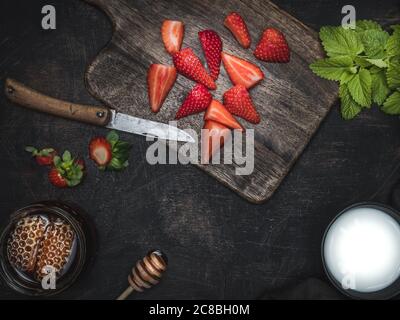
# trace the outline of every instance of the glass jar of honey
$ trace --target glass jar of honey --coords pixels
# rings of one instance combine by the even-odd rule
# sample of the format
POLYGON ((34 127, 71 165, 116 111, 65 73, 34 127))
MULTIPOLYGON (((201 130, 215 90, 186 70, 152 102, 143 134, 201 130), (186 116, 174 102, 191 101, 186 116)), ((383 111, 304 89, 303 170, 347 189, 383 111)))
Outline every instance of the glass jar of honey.
POLYGON ((94 250, 94 230, 88 222, 81 209, 73 205, 54 201, 48 201, 30 205, 16 211, 11 215, 9 223, 1 233, 0 242, 0 273, 6 283, 15 290, 24 294, 36 296, 53 295, 66 289, 73 284, 91 260, 91 255, 94 250))

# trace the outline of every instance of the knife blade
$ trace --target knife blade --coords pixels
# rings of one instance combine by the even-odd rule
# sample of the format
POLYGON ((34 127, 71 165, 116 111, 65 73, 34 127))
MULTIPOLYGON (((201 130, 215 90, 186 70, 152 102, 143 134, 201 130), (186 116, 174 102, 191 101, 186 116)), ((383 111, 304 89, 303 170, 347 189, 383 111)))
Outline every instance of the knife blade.
POLYGON ((195 142, 194 138, 186 132, 174 126, 154 121, 134 117, 103 106, 92 106, 72 103, 47 96, 24 85, 13 79, 7 78, 5 84, 5 94, 11 101, 27 108, 60 117, 73 120, 117 130, 135 134, 168 140, 187 142, 195 142))

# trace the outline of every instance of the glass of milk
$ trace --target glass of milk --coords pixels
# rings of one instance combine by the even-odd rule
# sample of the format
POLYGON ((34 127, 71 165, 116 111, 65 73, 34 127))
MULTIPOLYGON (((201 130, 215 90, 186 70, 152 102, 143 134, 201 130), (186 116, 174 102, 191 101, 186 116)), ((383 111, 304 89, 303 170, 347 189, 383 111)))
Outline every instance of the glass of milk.
POLYGON ((388 299, 400 293, 400 216, 394 209, 377 203, 360 203, 344 209, 329 225, 325 233, 322 244, 322 256, 324 267, 329 278, 339 290, 351 297, 362 299, 388 299))

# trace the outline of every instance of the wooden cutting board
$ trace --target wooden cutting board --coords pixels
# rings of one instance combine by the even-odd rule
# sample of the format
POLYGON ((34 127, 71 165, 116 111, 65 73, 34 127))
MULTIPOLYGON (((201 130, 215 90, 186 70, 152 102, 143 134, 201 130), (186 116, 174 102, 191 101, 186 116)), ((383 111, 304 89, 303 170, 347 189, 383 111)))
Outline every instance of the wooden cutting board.
MULTIPOLYGON (((337 98, 337 87, 334 83, 322 80, 311 72, 308 65, 323 55, 317 34, 297 20, 268 1, 252 0, 241 1, 237 0, 228 1, 194 0, 189 1, 171 0, 85 0, 103 9, 113 22, 114 33, 112 39, 88 67, 86 74, 86 83, 89 91, 96 97, 115 109, 143 118, 164 122, 174 119, 177 110, 188 92, 194 83, 180 75, 176 83, 158 114, 153 114, 148 105, 146 82, 147 69, 151 63, 173 64, 171 58, 165 51, 160 35, 160 26, 164 19, 180 20, 185 23, 185 35, 182 47, 192 47, 199 57, 205 61, 198 38, 198 32, 205 29, 214 29, 222 38, 224 51, 246 59, 260 65, 266 76, 265 80, 251 91, 252 98, 261 116, 261 123, 255 126, 240 119, 245 128, 255 128, 255 161, 253 174, 246 176, 235 175, 235 165, 197 165, 203 170, 251 202, 260 203, 268 199, 273 193, 301 153, 337 98), (256 60, 252 53, 263 30, 269 26, 276 27, 285 33, 291 50, 291 61, 287 64, 270 64, 256 60), (229 31, 223 25, 224 18, 230 11, 238 11, 246 21, 252 38, 251 49, 247 50, 240 47, 229 31)), ((180 120, 177 125, 181 128, 194 128, 199 132, 203 124, 203 113, 180 120)), ((224 92, 232 85, 222 66, 217 83, 218 89, 213 93, 215 98, 221 99, 224 92)))

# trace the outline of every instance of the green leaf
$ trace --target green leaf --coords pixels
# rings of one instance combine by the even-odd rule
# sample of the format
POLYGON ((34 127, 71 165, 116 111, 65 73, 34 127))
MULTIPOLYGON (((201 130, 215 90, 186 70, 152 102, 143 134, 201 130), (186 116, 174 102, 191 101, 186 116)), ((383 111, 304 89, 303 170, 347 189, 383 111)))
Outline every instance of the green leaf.
POLYGON ((341 112, 343 119, 347 120, 351 120, 355 117, 361 112, 362 108, 359 104, 357 104, 351 96, 349 91, 347 85, 344 84, 340 86, 339 91, 339 95, 341 99, 341 112))
POLYGON ((396 32, 400 32, 400 25, 398 24, 399 25, 394 25, 390 26, 393 31, 396 32))
POLYGON ((384 60, 380 59, 366 59, 366 61, 379 68, 387 68, 388 66, 386 62, 384 60))
POLYGON ((328 56, 332 57, 339 56, 355 56, 360 53, 364 50, 362 43, 357 34, 354 30, 350 29, 345 29, 341 27, 326 26, 321 28, 320 33, 320 38, 328 56))
POLYGON ((369 58, 379 59, 380 58, 384 58, 385 54, 384 50, 389 37, 389 35, 386 31, 374 30, 367 30, 362 34, 361 38, 364 48, 365 52, 369 58))
POLYGON ((58 166, 59 168, 62 162, 60 157, 59 156, 55 156, 53 160, 54 166, 58 168, 58 166))
POLYGON ((397 91, 388 97, 381 109, 383 111, 388 114, 395 115, 399 115, 400 113, 400 92, 397 91))
POLYGON ((355 75, 354 73, 346 71, 346 72, 343 73, 340 79, 340 83, 343 84, 345 84, 349 82, 355 75))
POLYGON ((117 132, 113 130, 108 133, 106 138, 108 142, 113 143, 117 142, 119 140, 119 136, 117 132))
POLYGON ((372 97, 373 101, 379 105, 382 105, 390 92, 390 90, 387 84, 386 78, 384 70, 380 71, 382 72, 376 73, 371 75, 372 79, 372 87, 371 85, 372 93, 372 97))
POLYGON ((339 57, 328 58, 316 61, 316 62, 310 65, 310 67, 314 73, 323 78, 330 80, 340 80, 344 72, 349 71, 353 64, 352 58, 348 56, 337 56, 339 57))
POLYGON ((361 69, 358 74, 353 77, 348 83, 348 88, 351 95, 354 100, 359 104, 364 107, 370 107, 371 103, 371 85, 372 81, 371 76, 369 71, 365 69, 361 69))
POLYGON ((387 75, 387 82, 389 86, 391 89, 395 89, 400 87, 400 63, 390 63, 388 67, 386 77, 387 75))
POLYGON ((37 149, 36 148, 31 146, 27 146, 26 148, 25 146, 25 151, 26 151, 33 154, 37 153, 37 149))
POLYGON ((371 20, 360 20, 356 21, 356 32, 361 33, 362 33, 368 30, 383 30, 381 26, 376 22, 371 20))
POLYGON ((387 54, 389 57, 394 56, 400 55, 400 32, 396 31, 391 35, 387 41, 386 48, 387 54))
POLYGON ((65 162, 67 162, 71 161, 72 157, 70 152, 69 151, 65 151, 62 156, 62 160, 65 162))
POLYGON ((354 58, 354 60, 356 63, 358 65, 364 68, 367 68, 371 66, 372 64, 369 62, 368 62, 366 57, 362 57, 358 56, 354 58))

